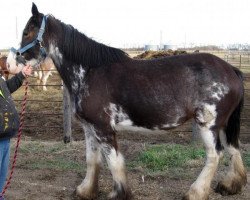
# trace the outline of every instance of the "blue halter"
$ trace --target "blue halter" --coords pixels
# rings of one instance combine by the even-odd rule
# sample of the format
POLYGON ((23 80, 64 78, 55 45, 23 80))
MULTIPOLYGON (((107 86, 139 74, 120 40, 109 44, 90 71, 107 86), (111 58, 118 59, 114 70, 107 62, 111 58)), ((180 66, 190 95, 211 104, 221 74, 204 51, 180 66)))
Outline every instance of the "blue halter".
POLYGON ((46 51, 44 47, 43 47, 41 43, 42 43, 43 39, 42 37, 44 33, 45 29, 46 22, 48 17, 49 16, 45 15, 43 17, 42 23, 40 28, 36 39, 35 39, 30 43, 23 47, 16 50, 13 46, 10 50, 10 51, 14 52, 16 55, 20 56, 26 51, 34 46, 38 43, 39 43, 40 47, 40 52, 43 57, 46 57, 46 51))

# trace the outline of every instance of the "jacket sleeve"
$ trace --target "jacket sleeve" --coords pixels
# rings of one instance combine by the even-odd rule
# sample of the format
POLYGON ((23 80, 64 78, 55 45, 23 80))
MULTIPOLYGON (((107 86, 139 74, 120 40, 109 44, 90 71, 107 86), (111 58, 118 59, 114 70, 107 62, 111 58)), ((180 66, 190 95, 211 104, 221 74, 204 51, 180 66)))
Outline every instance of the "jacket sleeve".
POLYGON ((20 72, 14 76, 10 79, 6 81, 7 86, 10 92, 11 93, 15 92, 18 88, 22 86, 23 82, 23 81, 25 78, 25 76, 21 73, 23 72, 20 72))

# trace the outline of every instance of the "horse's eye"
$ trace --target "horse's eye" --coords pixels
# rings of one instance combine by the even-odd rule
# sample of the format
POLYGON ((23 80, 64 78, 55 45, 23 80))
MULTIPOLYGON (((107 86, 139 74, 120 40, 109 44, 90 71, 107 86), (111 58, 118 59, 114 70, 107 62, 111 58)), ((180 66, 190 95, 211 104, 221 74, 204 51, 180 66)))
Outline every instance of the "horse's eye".
POLYGON ((24 31, 23 34, 23 36, 27 37, 28 35, 28 31, 24 31))

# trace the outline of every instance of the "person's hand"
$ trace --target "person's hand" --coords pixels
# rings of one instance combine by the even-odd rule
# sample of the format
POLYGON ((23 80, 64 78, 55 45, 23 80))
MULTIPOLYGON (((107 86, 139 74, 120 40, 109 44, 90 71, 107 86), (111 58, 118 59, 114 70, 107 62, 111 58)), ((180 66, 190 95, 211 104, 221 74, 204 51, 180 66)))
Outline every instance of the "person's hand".
POLYGON ((28 65, 24 66, 22 70, 22 74, 26 77, 30 76, 32 72, 33 68, 32 69, 31 65, 28 65))

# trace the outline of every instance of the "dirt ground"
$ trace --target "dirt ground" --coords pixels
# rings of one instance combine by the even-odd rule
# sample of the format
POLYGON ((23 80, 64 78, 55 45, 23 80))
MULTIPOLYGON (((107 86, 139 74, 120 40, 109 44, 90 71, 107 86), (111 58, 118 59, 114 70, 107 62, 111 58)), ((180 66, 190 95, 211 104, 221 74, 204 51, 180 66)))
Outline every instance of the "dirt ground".
MULTIPOLYGON (((83 169, 81 173, 68 170, 34 169, 27 167, 26 163, 36 159, 41 159, 48 154, 36 153, 29 158, 22 156, 22 151, 19 155, 17 164, 11 186, 7 192, 6 199, 9 200, 36 200, 40 199, 49 200, 76 200, 80 199, 75 194, 75 187, 80 184, 84 177, 85 173, 85 144, 83 140, 71 143, 74 147, 72 151, 64 150, 66 151, 61 153, 66 157, 73 157, 77 160, 81 160, 83 165, 83 169)), ((203 166, 199 166, 185 170, 186 176, 175 174, 176 175, 158 174, 148 174, 141 168, 132 168, 128 167, 128 176, 131 189, 135 200, 168 200, 181 199, 183 195, 189 188, 192 183, 196 179, 203 166)), ((178 135, 173 139, 174 134, 163 137, 164 134, 160 133, 155 133, 155 135, 147 135, 147 137, 143 137, 137 136, 137 140, 135 141, 131 139, 135 133, 120 133, 119 136, 121 139, 119 143, 122 151, 126 159, 127 163, 134 160, 143 149, 144 145, 159 143, 158 137, 163 139, 159 142, 169 143, 173 142, 183 144, 191 142, 189 136, 178 135)), ((245 200, 250 199, 250 185, 249 181, 241 194, 230 196, 222 196, 213 191, 222 174, 225 173, 225 167, 220 167, 216 176, 212 184, 210 199, 219 200, 245 200)), ((105 164, 101 172, 100 181, 100 189, 98 199, 102 200, 106 200, 109 192, 112 190, 112 182, 111 175, 105 164)), ((242 144, 242 150, 250 152, 250 144, 242 144)), ((36 138, 24 137, 22 143, 24 144, 36 138)), ((54 141, 46 141, 46 144, 53 145, 54 141)), ((248 172, 248 180, 250 180, 250 172, 248 172)), ((16 140, 12 140, 13 145, 16 140)))

